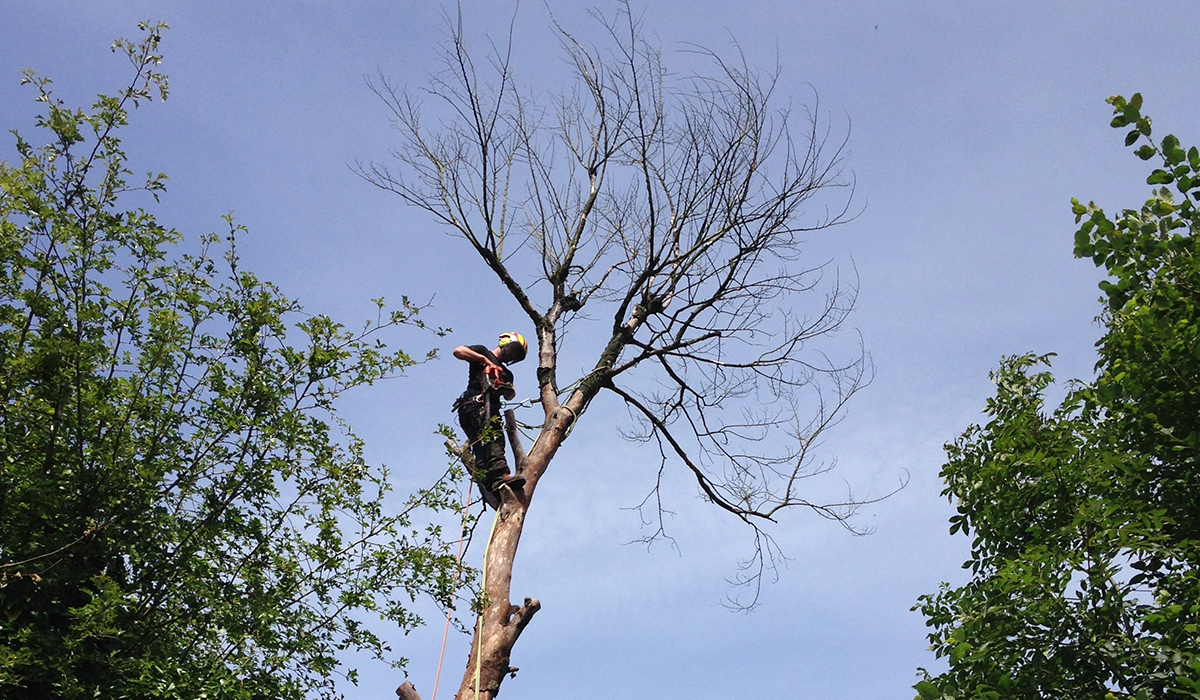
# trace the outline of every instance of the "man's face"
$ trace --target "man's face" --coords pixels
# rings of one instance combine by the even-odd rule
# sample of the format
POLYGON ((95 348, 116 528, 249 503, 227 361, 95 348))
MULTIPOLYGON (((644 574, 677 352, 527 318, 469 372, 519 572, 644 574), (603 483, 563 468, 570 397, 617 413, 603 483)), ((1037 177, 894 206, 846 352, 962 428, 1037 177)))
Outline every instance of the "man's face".
POLYGON ((523 354, 518 343, 512 342, 500 348, 501 352, 501 361, 506 364, 510 364, 518 362, 523 358, 523 354))

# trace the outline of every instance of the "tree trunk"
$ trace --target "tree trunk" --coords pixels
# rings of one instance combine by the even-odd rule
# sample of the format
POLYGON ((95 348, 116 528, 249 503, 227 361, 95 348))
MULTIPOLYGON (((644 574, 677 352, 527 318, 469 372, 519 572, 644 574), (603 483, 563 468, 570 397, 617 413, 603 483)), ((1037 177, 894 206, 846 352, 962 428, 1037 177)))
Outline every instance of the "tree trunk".
POLYGON ((571 411, 554 406, 530 454, 526 455, 520 443, 512 410, 505 413, 506 430, 517 467, 515 471, 526 479, 522 493, 515 493, 505 485, 500 488, 501 505, 496 513, 484 558, 483 609, 477 620, 464 676, 455 700, 492 700, 497 695, 504 676, 516 673, 517 668, 510 664, 512 648, 527 624, 540 607, 540 602, 535 598, 526 597, 520 607, 510 603, 512 570, 526 515, 538 481, 562 441, 573 415, 571 411))

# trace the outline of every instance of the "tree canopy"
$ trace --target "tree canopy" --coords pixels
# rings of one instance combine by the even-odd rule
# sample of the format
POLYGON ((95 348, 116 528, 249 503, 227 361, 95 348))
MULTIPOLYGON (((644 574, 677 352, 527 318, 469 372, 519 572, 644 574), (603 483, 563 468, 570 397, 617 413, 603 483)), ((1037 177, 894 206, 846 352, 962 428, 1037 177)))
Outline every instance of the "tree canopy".
POLYGON ((780 93, 778 72, 758 70, 739 54, 730 57, 689 46, 693 71, 669 70, 630 2, 618 2, 615 11, 592 10, 596 40, 550 21, 568 71, 563 85, 546 94, 518 75, 511 36, 482 53, 470 51, 461 16, 451 21, 439 64, 422 90, 408 90, 383 77, 374 84, 399 134, 393 161, 360 165, 362 176, 429 214, 471 252, 507 295, 488 304, 509 303, 528 319, 536 342, 539 424, 527 453, 513 421, 508 424, 515 468, 524 489, 499 491, 502 501, 485 555, 484 605, 458 698, 493 698, 509 671, 511 649, 541 604, 532 597, 519 606, 509 602, 513 562, 528 507, 567 435, 603 394, 627 411, 634 425, 625 436, 650 446, 646 470, 652 485, 642 504, 651 539, 665 536, 663 473, 677 468, 695 482, 695 494, 748 526, 755 545, 737 578, 750 592, 732 605, 754 605, 763 574, 780 560, 770 529, 789 513, 806 510, 855 530, 850 520, 861 501, 838 485, 832 495, 812 483, 834 465, 817 454, 823 436, 843 417, 846 404, 873 376, 872 360, 855 338, 836 343, 856 300, 856 288, 825 261, 806 258, 806 238, 853 218, 853 178, 845 171, 844 143, 814 109, 793 108, 780 93), (582 372, 562 361, 567 347, 580 355, 582 372))
MULTIPOLYGON (((540 403, 547 417, 573 423, 604 393, 622 402, 635 424, 626 437, 656 445, 663 472, 673 461, 692 475, 703 498, 754 528, 760 547, 747 566, 751 583, 772 563, 767 526, 790 510, 809 510, 847 525, 859 502, 847 493, 826 503, 809 494, 810 478, 829 470, 813 449, 874 372, 869 356, 858 342, 834 343, 855 303, 857 288, 825 260, 805 260, 806 238, 852 219, 853 178, 846 172, 844 143, 814 109, 793 107, 779 92, 779 74, 693 46, 694 72, 670 70, 629 2, 618 2, 613 13, 594 10, 596 41, 552 23, 569 72, 567 83, 543 96, 521 79, 512 62, 512 47, 494 45, 486 57, 473 56, 459 16, 428 85, 420 91, 403 89, 383 76, 372 85, 390 109, 399 138, 393 162, 360 165, 363 177, 427 212, 480 258, 535 329, 540 403), (560 358, 570 337, 589 368, 580 376, 561 376, 560 358)), ((662 495, 656 485, 645 501, 660 537, 662 495)))
POLYGON ((1200 358, 1200 258, 1196 257, 1199 229, 1200 149, 1183 147, 1173 134, 1154 141, 1150 118, 1141 113, 1142 97, 1137 95, 1111 98, 1114 128, 1128 129, 1125 141, 1140 159, 1156 163, 1146 182, 1154 188, 1143 206, 1111 216, 1093 203, 1072 202, 1078 224, 1074 253, 1105 269, 1097 377, 1091 383, 1072 383, 1065 399, 1051 411, 1044 407, 1053 376, 1037 367, 1048 363, 1048 356, 1007 357, 993 376, 998 392, 987 404, 988 424, 972 427, 948 449, 944 492, 958 505, 950 529, 973 537, 969 584, 921 598, 934 652, 949 661, 949 671, 916 684, 921 698, 1048 698, 1079 697, 1200 698, 1200 358))
POLYGON ((420 621, 406 606, 419 593, 447 597, 455 562, 433 529, 425 530, 413 517, 420 509, 453 507, 438 485, 395 506, 385 468, 366 464, 362 442, 336 412, 339 396, 412 366, 417 360, 382 344, 379 333, 397 326, 424 327, 411 303, 387 312, 379 299, 379 318, 352 331, 323 315, 312 315, 239 264, 232 219, 226 235, 204 235, 190 245, 130 200, 157 201, 167 179, 160 173, 135 182, 119 137, 134 107, 167 96, 168 81, 158 68, 162 25, 146 25, 140 42, 118 41, 112 49, 130 59, 134 78, 115 95, 100 95, 90 109, 71 109, 55 97, 48 78, 25 74, 43 110, 37 124, 49 140, 39 147, 16 135, 16 162, 0 164, 0 695, 8 697, 211 697, 220 698, 336 696, 334 679, 356 677, 338 659, 344 649, 391 655, 369 618, 381 617, 406 630, 420 621))

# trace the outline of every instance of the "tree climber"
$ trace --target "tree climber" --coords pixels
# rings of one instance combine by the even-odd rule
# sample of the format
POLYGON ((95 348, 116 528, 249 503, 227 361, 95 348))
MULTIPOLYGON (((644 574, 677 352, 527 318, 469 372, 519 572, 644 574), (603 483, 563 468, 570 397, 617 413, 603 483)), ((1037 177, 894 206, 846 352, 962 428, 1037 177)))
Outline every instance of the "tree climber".
POLYGON ((473 477, 489 504, 497 508, 500 502, 497 490, 504 484, 516 492, 521 490, 525 480, 523 476, 510 474, 505 455, 505 439, 500 417, 500 398, 511 400, 515 395, 512 372, 504 365, 522 361, 527 353, 526 339, 517 332, 506 332, 499 336, 498 346, 491 351, 482 345, 458 346, 453 351, 454 357, 469 363, 468 383, 466 391, 454 402, 453 409, 457 411, 460 425, 465 433, 474 459, 473 477))

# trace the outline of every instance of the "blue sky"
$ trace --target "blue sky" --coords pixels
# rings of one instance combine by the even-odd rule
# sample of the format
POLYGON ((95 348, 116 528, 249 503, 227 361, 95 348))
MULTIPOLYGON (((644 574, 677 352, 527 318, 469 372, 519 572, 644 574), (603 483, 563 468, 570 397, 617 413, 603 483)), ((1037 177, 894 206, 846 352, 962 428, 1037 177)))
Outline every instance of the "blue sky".
MULTIPOLYGON (((859 305, 852 319, 879 372, 824 447, 858 493, 886 493, 906 473, 909 487, 858 516, 875 534, 858 538, 817 517, 796 513, 776 532, 791 561, 752 614, 733 614, 722 607, 727 578, 749 545, 744 531, 698 499, 684 474, 669 475, 677 547, 626 545, 642 534, 634 506, 652 483, 656 456, 616 437, 625 412, 613 401, 598 401, 556 459, 530 514, 514 579, 514 597, 537 596, 545 605, 513 652, 520 674, 504 684, 506 698, 767 697, 907 698, 918 666, 934 667, 913 602, 945 580, 959 581, 969 542, 946 534, 950 506, 939 496, 942 447, 976 419, 991 389, 986 376, 1004 354, 1054 351, 1060 377, 1091 375, 1099 277, 1090 262, 1072 259, 1072 196, 1115 209, 1145 200, 1144 165, 1124 149, 1104 97, 1141 91, 1157 132, 1200 142, 1200 91, 1190 50, 1200 43, 1200 7, 1190 2, 839 2, 746 3, 658 0, 644 4, 645 26, 657 35, 671 63, 688 41, 727 52, 736 40, 753 63, 784 66, 781 89, 802 106, 819 96, 821 112, 838 134, 849 130, 849 161, 863 214, 846 226, 813 237, 810 253, 860 277, 859 305)), ((171 100, 138 110, 125 140, 135 170, 164 170, 172 180, 159 219, 192 237, 221 227, 220 215, 230 211, 253 232, 241 247, 248 265, 314 310, 350 321, 370 314, 372 297, 432 299, 429 321, 454 328, 440 360, 355 397, 347 410, 375 459, 392 465, 402 491, 429 481, 444 464, 434 426, 446 421, 465 372, 447 351, 460 342, 485 342, 523 320, 460 241, 351 173, 350 163, 384 159, 396 136, 363 78, 381 72, 415 87, 424 82, 444 26, 439 6, 422 2, 0 2, 0 126, 32 134, 32 92, 17 85, 21 67, 52 76, 62 98, 78 104, 118 85, 125 66, 105 49, 116 36, 133 36, 138 19, 163 19, 171 25, 163 47, 172 84, 171 100)), ((517 16, 517 70, 546 81, 559 65, 546 10, 583 35, 595 28, 574 2, 523 3, 517 16)), ((394 642, 419 690, 429 699, 441 629, 437 610, 426 610, 431 625, 394 642)), ((463 3, 467 34, 477 40, 506 29, 512 4, 476 1, 463 3)), ((360 697, 388 698, 402 677, 394 670, 365 666, 360 697)), ((442 693, 451 693, 466 655, 467 638, 451 638, 442 693)), ((417 351, 435 341, 410 334, 396 341, 417 351)), ((532 366, 518 366, 518 388, 534 386, 532 366)), ((10 138, 0 143, 0 159, 12 158, 10 138)))

